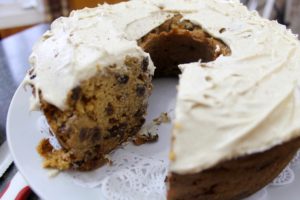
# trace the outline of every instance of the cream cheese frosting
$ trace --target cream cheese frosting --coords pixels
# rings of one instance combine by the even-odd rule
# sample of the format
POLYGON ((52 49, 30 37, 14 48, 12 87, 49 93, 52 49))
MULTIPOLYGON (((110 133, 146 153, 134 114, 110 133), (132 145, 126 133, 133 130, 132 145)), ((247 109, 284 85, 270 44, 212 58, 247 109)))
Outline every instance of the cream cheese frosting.
MULTIPOLYGON (((62 110, 66 108, 66 100, 68 92, 80 84, 80 82, 89 78, 99 72, 105 73, 105 68, 112 65, 126 69, 124 62, 126 56, 130 56, 142 58, 149 55, 142 50, 135 41, 165 21, 173 16, 173 14, 162 12, 157 6, 136 1, 138 2, 121 3, 113 6, 105 4, 96 8, 86 8, 82 10, 73 11, 69 17, 63 17, 59 18, 52 23, 51 29, 44 34, 39 42, 34 47, 29 60, 34 74, 34 79, 31 79, 32 75, 29 73, 25 79, 25 83, 34 85, 36 94, 32 99, 32 109, 39 108, 39 97, 38 92, 41 91, 44 100, 54 105, 62 110)), ((148 70, 153 74, 155 68, 151 61, 148 70)))
MULTIPOLYGON (((140 0, 133 0, 129 2, 113 5, 104 5, 91 9, 85 9, 73 12, 69 18, 60 18, 53 23, 50 31, 44 34, 41 40, 34 48, 30 60, 36 76, 33 80, 27 75, 26 82, 34 85, 36 89, 41 91, 45 100, 61 109, 65 108, 65 102, 68 92, 82 81, 104 70, 107 66, 115 64, 119 67, 124 67, 124 58, 128 55, 139 57, 149 56, 137 44, 136 40, 142 37, 153 29, 172 17, 177 13, 181 14, 184 20, 188 20, 195 24, 200 26, 211 35, 223 41, 231 50, 231 56, 221 56, 214 61, 206 63, 199 62, 180 65, 182 72, 179 83, 173 135, 172 153, 174 157, 170 163, 170 171, 178 173, 195 173, 209 168, 222 161, 266 150, 276 145, 281 144, 300 135, 300 102, 299 98, 300 60, 300 46, 296 36, 284 27, 276 22, 263 19, 255 12, 250 12, 241 4, 237 1, 217 0, 175 0, 140 0)), ((151 62, 150 72, 154 73, 154 67, 151 62)), ((39 102, 37 96, 34 100, 35 104, 39 102)))
POLYGON ((213 36, 225 42, 231 48, 231 56, 221 56, 214 61, 207 63, 194 63, 179 66, 183 70, 178 88, 178 95, 175 116, 176 120, 173 132, 174 141, 172 147, 173 160, 170 165, 171 171, 178 173, 195 173, 207 169, 224 160, 228 160, 237 157, 267 150, 276 145, 281 144, 300 135, 300 105, 299 97, 300 63, 300 46, 296 36, 275 21, 271 21, 260 18, 256 12, 249 12, 241 4, 233 2, 207 1, 200 1, 206 3, 205 9, 201 9, 196 12, 184 14, 184 18, 200 26, 213 36), (225 28, 224 32, 219 31, 225 28))

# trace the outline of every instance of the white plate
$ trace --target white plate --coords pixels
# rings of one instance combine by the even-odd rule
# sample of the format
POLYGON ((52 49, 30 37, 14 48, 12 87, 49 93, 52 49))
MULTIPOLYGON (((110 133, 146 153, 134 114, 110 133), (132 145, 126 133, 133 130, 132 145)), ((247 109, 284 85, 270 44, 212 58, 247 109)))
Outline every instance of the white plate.
MULTIPOLYGON (((36 151, 36 147, 43 136, 40 132, 38 123, 38 119, 42 116, 40 112, 29 112, 29 104, 30 90, 24 91, 23 87, 19 87, 14 96, 9 109, 7 121, 7 137, 11 152, 13 156, 15 163, 20 171, 28 182, 31 188, 44 200, 63 200, 67 199, 78 200, 86 199, 91 200, 95 200, 104 199, 99 189, 84 188, 74 183, 69 176, 62 173, 51 179, 47 170, 42 168, 42 160, 36 151)), ((154 91, 149 101, 149 105, 147 119, 151 120, 156 117, 162 112, 169 111, 174 108, 175 102, 177 79, 160 79, 154 81, 154 91)), ((250 200, 282 200, 284 199, 295 200, 300 200, 300 169, 295 168, 295 179, 293 183, 282 187, 274 187, 268 186, 263 195, 258 195, 250 200)), ((145 153, 150 156, 166 156, 169 148, 171 125, 169 124, 161 127, 159 131, 160 137, 158 143, 144 145, 137 147, 130 147, 138 151, 145 153)))

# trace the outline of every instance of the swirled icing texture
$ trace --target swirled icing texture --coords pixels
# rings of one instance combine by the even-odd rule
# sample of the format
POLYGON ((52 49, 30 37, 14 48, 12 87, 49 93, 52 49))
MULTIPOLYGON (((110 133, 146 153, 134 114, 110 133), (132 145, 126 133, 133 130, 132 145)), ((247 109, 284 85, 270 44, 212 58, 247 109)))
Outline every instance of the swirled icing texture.
MULTIPOLYGON (((209 168, 222 161, 266 150, 276 145, 281 144, 300 135, 299 81, 300 77, 300 45, 295 36, 283 26, 274 21, 263 20, 256 12, 250 12, 237 1, 215 0, 175 0, 141 0, 132 1, 111 6, 103 5, 93 9, 86 9, 73 12, 69 18, 60 18, 53 23, 50 31, 46 33, 41 40, 35 47, 31 56, 31 64, 37 76, 31 81, 27 75, 27 81, 42 91, 44 99, 62 109, 64 109, 67 92, 84 80, 114 63, 119 67, 124 67, 123 62, 125 56, 131 54, 139 57, 147 55, 137 45, 136 40, 179 12, 186 19, 200 26, 213 36, 220 39, 231 48, 231 56, 221 56, 214 61, 206 63, 199 62, 181 65, 182 73, 179 84, 176 111, 176 116, 173 133, 172 158, 170 165, 170 171, 178 173, 195 173, 209 168)), ((153 74, 154 66, 149 69, 153 74)))
MULTIPOLYGON (((202 26, 207 32, 225 42, 231 48, 231 56, 222 56, 209 63, 193 63, 180 66, 183 71, 179 84, 176 111, 176 120, 173 132, 174 141, 172 147, 173 154, 175 159, 171 162, 171 170, 178 173, 189 173, 198 172, 211 167, 223 160, 227 160, 250 154, 267 150, 276 145, 281 144, 300 135, 300 105, 299 100, 300 60, 300 47, 299 42, 294 35, 283 26, 274 21, 263 19, 255 12, 249 12, 241 4, 234 2, 222 2, 211 0, 202 2, 206 3, 205 8, 194 12, 184 14, 184 18, 202 26)), ((166 3, 166 9, 170 8, 174 5, 166 3)), ((195 4, 193 8, 199 8, 195 4)))
MULTIPOLYGON (((105 4, 96 8, 86 8, 82 10, 73 11, 69 17, 63 17, 59 18, 52 23, 51 29, 44 34, 39 42, 34 46, 33 51, 30 57, 30 62, 35 78, 31 80, 29 74, 25 79, 27 83, 34 85, 36 94, 32 99, 32 109, 38 108, 40 99, 37 91, 41 91, 44 100, 54 105, 62 110, 66 109, 66 100, 68 92, 80 84, 80 82, 89 78, 99 72, 105 74, 105 68, 115 64, 119 68, 127 69, 124 62, 126 56, 133 56, 141 59, 149 54, 145 53, 137 44, 136 40, 138 39, 162 23, 167 19, 174 15, 162 12, 157 6, 136 1, 136 2, 124 3, 112 6, 105 4)), ((148 70, 153 74, 155 68, 151 61, 148 70)))

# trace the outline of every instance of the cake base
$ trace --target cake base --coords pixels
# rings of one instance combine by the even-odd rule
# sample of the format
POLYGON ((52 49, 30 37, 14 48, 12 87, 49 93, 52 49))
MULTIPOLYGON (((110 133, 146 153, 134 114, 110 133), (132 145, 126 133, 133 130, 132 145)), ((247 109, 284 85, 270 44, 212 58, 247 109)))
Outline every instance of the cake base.
POLYGON ((267 151, 250 155, 220 163, 211 169, 205 170, 199 173, 182 175, 183 174, 170 173, 168 180, 169 187, 168 194, 168 200, 238 200, 248 196, 254 193, 262 188, 274 179, 287 165, 291 160, 299 148, 300 146, 300 138, 298 138, 274 147, 267 151))

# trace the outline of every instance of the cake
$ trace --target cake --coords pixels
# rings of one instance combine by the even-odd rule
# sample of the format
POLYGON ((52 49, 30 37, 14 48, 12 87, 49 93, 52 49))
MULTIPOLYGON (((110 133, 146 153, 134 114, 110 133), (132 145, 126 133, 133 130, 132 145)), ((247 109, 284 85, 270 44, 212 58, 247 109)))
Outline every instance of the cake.
POLYGON ((152 87, 151 81, 153 77, 172 76, 179 76, 178 93, 173 126, 168 183, 168 200, 206 199, 215 200, 240 199, 257 191, 273 179, 286 166, 300 146, 300 125, 298 121, 300 114, 299 92, 300 62, 300 46, 296 36, 277 22, 263 19, 255 12, 251 12, 238 1, 212 0, 179 0, 175 3, 171 0, 134 0, 113 5, 102 4, 96 8, 87 8, 72 12, 70 17, 63 17, 56 20, 35 46, 30 57, 31 68, 24 81, 33 88, 32 109, 40 109, 45 115, 53 133, 63 148, 55 151, 47 139, 41 142, 38 149, 45 159, 44 166, 61 169, 92 170, 104 164, 108 153, 124 142, 136 136, 144 122, 148 100, 152 87))

